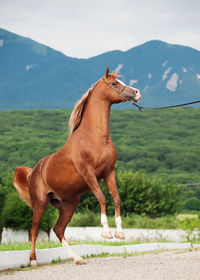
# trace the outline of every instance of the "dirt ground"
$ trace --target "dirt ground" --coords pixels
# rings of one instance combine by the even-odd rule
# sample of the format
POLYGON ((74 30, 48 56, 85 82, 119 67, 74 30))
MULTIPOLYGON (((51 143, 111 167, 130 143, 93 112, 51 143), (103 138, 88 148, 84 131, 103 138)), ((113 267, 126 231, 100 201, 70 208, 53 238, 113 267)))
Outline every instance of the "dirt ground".
POLYGON ((32 270, 17 271, 12 274, 0 276, 0 280, 41 280, 45 279, 52 280, 86 280, 110 280, 115 279, 134 280, 132 279, 141 280, 200 280, 200 250, 194 250, 192 251, 187 251, 183 252, 179 251, 171 251, 158 253, 154 253, 124 258, 122 257, 96 258, 87 260, 87 265, 78 266, 73 263, 59 264, 53 266, 51 265, 32 270))

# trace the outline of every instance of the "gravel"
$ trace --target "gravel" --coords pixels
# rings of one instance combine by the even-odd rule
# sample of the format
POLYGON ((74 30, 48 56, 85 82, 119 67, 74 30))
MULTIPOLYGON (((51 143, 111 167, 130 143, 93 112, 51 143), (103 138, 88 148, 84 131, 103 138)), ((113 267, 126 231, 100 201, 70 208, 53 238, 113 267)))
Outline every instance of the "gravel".
POLYGON ((12 274, 0 276, 0 280, 41 280, 45 279, 54 280, 86 280, 109 280, 113 279, 136 280, 187 280, 200 280, 200 249, 197 250, 181 252, 183 251, 170 251, 158 253, 154 253, 124 258, 122 257, 96 258, 87 260, 87 265, 78 266, 73 263, 60 264, 52 266, 45 266, 37 269, 31 270, 17 271, 12 274))

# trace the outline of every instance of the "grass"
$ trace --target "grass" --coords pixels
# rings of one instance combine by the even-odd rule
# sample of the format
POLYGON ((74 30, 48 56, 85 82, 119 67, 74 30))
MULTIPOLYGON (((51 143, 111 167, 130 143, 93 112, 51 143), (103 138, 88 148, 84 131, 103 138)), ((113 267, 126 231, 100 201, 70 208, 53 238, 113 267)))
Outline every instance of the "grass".
MULTIPOLYGON (((149 243, 153 243, 149 241, 138 241, 134 240, 129 242, 125 241, 117 242, 101 241, 97 242, 92 241, 88 241, 78 242, 79 241, 73 242, 68 242, 70 246, 71 245, 82 245, 80 244, 93 245, 112 246, 116 246, 131 245, 149 243)), ((0 244, 0 251, 10 251, 27 250, 31 250, 31 244, 30 242, 26 243, 25 242, 23 243, 16 243, 0 244)), ((58 242, 36 242, 36 249, 44 249, 53 248, 62 247, 62 244, 58 242)), ((154 243, 159 243, 166 242, 166 240, 156 240, 158 241, 154 241, 154 243)), ((169 242, 172 243, 174 242, 169 242)))
MULTIPOLYGON (((29 242, 23 242, 21 243, 16 243, 0 244, 0 251, 10 251, 27 250, 31 250, 31 243, 29 242)), ((39 249, 55 248, 60 247, 63 245, 58 242, 36 242, 36 248, 39 249)))
MULTIPOLYGON (((135 241, 131 242, 106 242, 108 241, 100 242, 96 242, 88 241, 80 242, 76 241, 78 242, 69 242, 69 245, 78 245, 82 244, 93 245, 112 246, 118 246, 135 244, 146 243, 144 242, 139 242, 135 241)), ((27 250, 31 250, 31 244, 30 242, 26 243, 25 242, 23 243, 16 243, 0 244, 0 251, 8 251, 27 250)), ((62 244, 58 242, 37 242, 36 245, 36 249, 44 249, 53 248, 62 247, 62 244)))
POLYGON ((180 221, 182 221, 186 219, 198 219, 198 214, 181 214, 177 215, 176 219, 180 221))
MULTIPOLYGON (((168 216, 155 218, 151 218, 145 215, 139 215, 134 214, 130 215, 125 216, 127 217, 122 217, 122 222, 123 228, 132 228, 165 229, 174 229, 178 228, 177 226, 176 217, 174 216, 168 216)), ((79 212, 74 214, 69 226, 73 227, 78 226, 82 227, 87 226, 101 226, 100 223, 101 219, 100 214, 95 213, 89 210, 85 210, 83 213, 79 212)), ((115 217, 108 216, 108 222, 110 227, 115 227, 115 217)))

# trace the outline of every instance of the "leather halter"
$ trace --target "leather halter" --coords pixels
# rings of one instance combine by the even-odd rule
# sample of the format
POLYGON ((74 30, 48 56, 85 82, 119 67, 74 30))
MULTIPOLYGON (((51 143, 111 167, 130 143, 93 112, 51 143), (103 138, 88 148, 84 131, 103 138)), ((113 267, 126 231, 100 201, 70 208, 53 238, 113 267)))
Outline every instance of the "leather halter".
POLYGON ((140 109, 141 106, 138 105, 133 102, 125 97, 125 96, 122 95, 123 92, 127 86, 125 85, 121 91, 116 90, 113 86, 112 88, 112 85, 111 85, 104 80, 104 78, 102 78, 102 79, 106 85, 107 85, 121 96, 124 100, 125 101, 130 103, 135 106, 139 108, 140 112, 141 111, 141 107, 140 109))
MULTIPOLYGON (((116 92, 121 95, 122 95, 122 93, 125 89, 127 86, 125 85, 121 91, 116 90, 113 86, 112 88, 112 84, 111 86, 110 84, 106 82, 104 78, 102 78, 102 79, 106 85, 107 85, 111 88, 116 92)), ((126 99, 123 95, 122 97, 126 100, 126 99)))

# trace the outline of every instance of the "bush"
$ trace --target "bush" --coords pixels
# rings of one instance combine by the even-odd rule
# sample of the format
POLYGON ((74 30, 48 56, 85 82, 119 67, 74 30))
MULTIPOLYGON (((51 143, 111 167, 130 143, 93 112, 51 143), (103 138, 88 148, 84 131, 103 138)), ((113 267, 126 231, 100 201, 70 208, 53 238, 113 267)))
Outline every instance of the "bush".
POLYGON ((142 171, 136 172, 135 174, 131 171, 124 171, 118 173, 117 179, 119 188, 119 192, 121 199, 121 204, 122 212, 128 214, 134 213, 139 215, 143 214, 147 215, 151 217, 158 217, 166 215, 170 215, 178 212, 181 208, 181 194, 180 190, 176 184, 168 183, 163 183, 160 179, 156 178, 152 178, 148 176, 142 171))
POLYGON ((182 229, 187 231, 187 241, 191 241, 198 242, 200 241, 200 235, 199 233, 195 236, 193 233, 194 230, 200 230, 200 219, 198 215, 196 214, 179 214, 176 218, 177 227, 181 228, 182 229))
MULTIPOLYGON (((24 202, 20 200, 18 195, 17 193, 13 191, 13 192, 7 195, 6 203, 3 209, 2 214, 2 223, 3 227, 9 227, 18 230, 22 229, 26 229, 30 230, 32 225, 32 209, 27 206, 24 202)), ((40 228, 45 231, 48 232, 50 228, 54 225, 55 219, 55 209, 52 207, 48 207, 44 213, 40 224, 40 228)))
POLYGON ((188 199, 187 199, 184 206, 184 209, 191 210, 200 211, 200 199, 199 199, 196 197, 192 197, 188 199))
POLYGON ((82 213, 79 212, 79 213, 74 214, 70 223, 69 222, 69 226, 76 226, 80 227, 89 226, 101 226, 100 221, 101 221, 100 214, 97 214, 87 209, 82 213))
POLYGON ((2 219, 2 213, 6 200, 7 195, 8 193, 13 191, 12 179, 12 175, 11 174, 7 174, 7 176, 5 176, 2 178, 0 178, 0 230, 3 226, 2 219))
MULTIPOLYGON (((141 215, 141 216, 134 214, 130 214, 132 215, 127 215, 126 217, 122 217, 122 227, 125 228, 133 228, 164 229, 171 229, 180 228, 180 226, 177 222, 176 218, 173 216, 160 217, 152 219, 145 215, 141 215)), ((100 224, 101 218, 100 213, 96 214, 90 210, 86 210, 81 213, 75 213, 69 225, 69 226, 76 227, 83 226, 81 227, 93 226, 97 226, 97 227, 101 226, 100 224)), ((116 227, 115 222, 115 217, 113 216, 108 216, 108 223, 110 227, 116 227)))
MULTIPOLYGON (((117 180, 118 190, 121 200, 121 211, 123 216, 129 215, 134 213, 139 215, 143 214, 147 215, 151 217, 158 217, 166 215, 171 215, 177 213, 181 209, 182 205, 182 197, 180 188, 176 184, 170 183, 163 183, 160 179, 151 177, 146 175, 144 171, 141 171, 134 173, 130 170, 128 171, 119 171, 117 174, 117 180)), ((98 201, 92 193, 87 193, 81 196, 81 201, 79 205, 77 210, 80 212, 84 211, 84 209, 88 209, 96 212, 100 212, 100 209, 98 201)), ((100 183, 101 188, 106 198, 107 206, 107 214, 111 216, 114 215, 114 206, 112 198, 103 182, 100 183)))
POLYGON ((2 226, 2 210, 4 206, 5 196, 5 192, 0 182, 0 229, 2 226))
POLYGON ((141 216, 134 214, 130 215, 125 216, 127 217, 122 218, 122 226, 125 228, 136 228, 155 229, 174 229, 177 227, 174 216, 169 216, 154 218, 152 219, 145 215, 141 215, 141 216))

